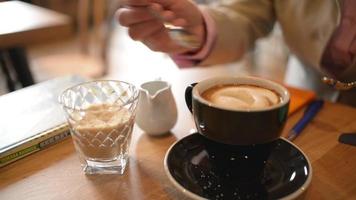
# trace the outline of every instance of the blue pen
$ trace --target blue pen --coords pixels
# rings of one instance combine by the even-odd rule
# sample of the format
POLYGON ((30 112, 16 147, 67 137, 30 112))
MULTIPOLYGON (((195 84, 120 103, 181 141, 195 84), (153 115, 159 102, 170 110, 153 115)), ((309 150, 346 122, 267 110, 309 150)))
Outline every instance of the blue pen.
POLYGON ((291 141, 295 139, 302 131, 311 120, 315 117, 318 112, 322 107, 324 103, 324 101, 322 100, 315 100, 310 103, 306 109, 303 116, 294 126, 290 131, 287 139, 291 141))

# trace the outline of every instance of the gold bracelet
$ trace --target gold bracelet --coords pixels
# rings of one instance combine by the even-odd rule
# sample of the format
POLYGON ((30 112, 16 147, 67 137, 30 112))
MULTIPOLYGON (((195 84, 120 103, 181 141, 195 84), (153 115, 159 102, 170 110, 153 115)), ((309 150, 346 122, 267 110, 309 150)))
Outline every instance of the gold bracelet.
POLYGON ((356 88, 356 81, 351 82, 347 83, 343 82, 327 77, 323 77, 322 80, 325 84, 332 86, 334 89, 339 90, 349 90, 353 88, 356 88))

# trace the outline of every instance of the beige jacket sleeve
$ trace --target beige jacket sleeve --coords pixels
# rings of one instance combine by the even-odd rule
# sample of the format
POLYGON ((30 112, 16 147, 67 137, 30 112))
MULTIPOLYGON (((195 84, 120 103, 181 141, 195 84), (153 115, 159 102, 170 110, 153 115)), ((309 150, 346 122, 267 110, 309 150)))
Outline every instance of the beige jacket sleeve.
POLYGON ((214 64, 230 62, 241 58, 246 51, 253 47, 255 40, 268 34, 272 30, 275 20, 275 14, 272 0, 220 0, 221 3, 203 8, 208 12, 215 22, 216 25, 217 37, 216 41, 211 51, 208 56, 200 65, 212 65, 214 64))

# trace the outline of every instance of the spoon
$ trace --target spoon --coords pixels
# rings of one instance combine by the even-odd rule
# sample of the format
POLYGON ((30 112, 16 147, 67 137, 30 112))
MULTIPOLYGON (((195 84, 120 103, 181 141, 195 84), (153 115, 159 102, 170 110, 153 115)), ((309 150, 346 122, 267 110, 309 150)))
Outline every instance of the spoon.
POLYGON ((325 84, 329 85, 338 90, 350 90, 348 89, 356 88, 356 81, 351 82, 347 83, 336 80, 332 78, 327 77, 323 77, 322 80, 325 84))
POLYGON ((171 24, 165 23, 164 25, 165 27, 168 31, 169 35, 171 38, 172 39, 180 45, 187 48, 194 49, 198 49, 200 46, 201 45, 197 37, 194 35, 186 31, 183 27, 175 26, 171 24))

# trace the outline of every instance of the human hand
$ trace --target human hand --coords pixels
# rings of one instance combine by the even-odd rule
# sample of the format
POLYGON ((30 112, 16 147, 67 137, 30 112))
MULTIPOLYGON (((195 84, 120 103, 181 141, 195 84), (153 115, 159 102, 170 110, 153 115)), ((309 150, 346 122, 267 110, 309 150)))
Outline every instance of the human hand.
POLYGON ((117 19, 122 26, 128 27, 128 32, 131 38, 142 42, 152 50, 155 51, 159 51, 169 53, 183 53, 193 50, 179 45, 176 41, 171 38, 168 31, 165 27, 165 23, 184 28, 186 32, 193 35, 197 39, 198 43, 202 44, 205 36, 205 29, 201 12, 195 3, 189 0, 121 0, 121 7, 117 12, 117 19))

